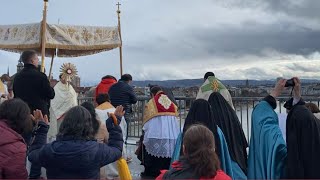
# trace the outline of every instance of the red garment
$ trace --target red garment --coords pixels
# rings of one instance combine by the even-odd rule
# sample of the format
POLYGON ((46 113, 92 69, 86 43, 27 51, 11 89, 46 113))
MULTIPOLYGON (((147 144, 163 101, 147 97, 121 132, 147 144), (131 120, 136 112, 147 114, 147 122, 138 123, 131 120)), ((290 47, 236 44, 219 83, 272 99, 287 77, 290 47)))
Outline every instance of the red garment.
POLYGON ((27 179, 28 176, 26 168, 26 153, 27 149, 26 145, 22 136, 15 131, 10 128, 5 121, 1 120, 0 121, 0 175, 0 179, 27 179))
POLYGON ((96 88, 95 94, 96 98, 99 94, 104 94, 109 92, 110 87, 117 82, 115 79, 111 78, 107 78, 105 79, 104 79, 100 82, 96 88))
POLYGON ((154 97, 154 102, 157 108, 159 114, 160 113, 167 112, 176 113, 176 111, 175 104, 169 99, 167 95, 165 95, 163 91, 161 91, 157 93, 154 97))
MULTIPOLYGON (((216 176, 209 178, 200 178, 200 180, 205 180, 203 179, 210 180, 231 180, 231 178, 221 170, 219 170, 216 172, 216 176)), ((172 168, 176 170, 183 170, 182 167, 181 163, 178 161, 176 161, 172 163, 172 168)), ((161 170, 161 174, 155 179, 158 180, 163 180, 163 176, 169 171, 167 170, 161 170)), ((184 179, 188 179, 186 176, 184 179)))

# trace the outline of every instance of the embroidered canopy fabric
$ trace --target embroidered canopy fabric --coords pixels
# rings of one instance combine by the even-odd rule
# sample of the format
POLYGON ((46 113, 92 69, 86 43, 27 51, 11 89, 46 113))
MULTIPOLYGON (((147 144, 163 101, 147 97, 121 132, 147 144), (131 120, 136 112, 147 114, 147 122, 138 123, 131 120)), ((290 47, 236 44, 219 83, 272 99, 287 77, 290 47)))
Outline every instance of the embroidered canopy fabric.
MULTIPOLYGON (((46 24, 46 56, 52 56, 52 54, 57 48, 59 57, 74 57, 94 54, 105 51, 111 50, 121 46, 121 41, 119 32, 117 27, 84 26, 46 24)), ((20 53, 28 49, 32 49, 40 52, 41 48, 41 23, 35 23, 33 24, 9 25, 0 25, 0 49, 3 50, 20 53)))

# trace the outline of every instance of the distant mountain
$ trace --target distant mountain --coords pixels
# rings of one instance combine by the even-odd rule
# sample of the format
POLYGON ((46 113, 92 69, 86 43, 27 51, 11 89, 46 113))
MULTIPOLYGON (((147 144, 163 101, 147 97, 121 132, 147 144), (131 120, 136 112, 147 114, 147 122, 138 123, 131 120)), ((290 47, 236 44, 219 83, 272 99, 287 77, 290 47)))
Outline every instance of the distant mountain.
MULTIPOLYGON (((185 79, 181 80, 177 80, 159 81, 153 81, 149 80, 143 81, 135 81, 134 80, 133 85, 140 87, 144 87, 148 85, 148 84, 164 86, 165 87, 187 87, 198 86, 202 85, 203 81, 203 79, 185 79)), ((239 86, 245 86, 246 84, 246 80, 222 80, 222 83, 227 86, 234 86, 232 87, 239 86)), ((249 84, 250 86, 269 85, 274 84, 275 81, 273 80, 249 80, 249 84)))
MULTIPOLYGON (((157 85, 171 88, 172 87, 188 87, 199 86, 203 83, 203 79, 184 79, 180 80, 174 80, 156 81, 152 80, 138 81, 133 81, 132 85, 136 86, 137 87, 145 87, 149 85, 149 84, 153 85, 157 85)), ((249 82, 249 86, 268 86, 273 85, 275 84, 275 80, 248 80, 249 82)), ((245 86, 247 80, 222 80, 223 85, 234 87, 245 86)), ((312 79, 303 79, 301 80, 303 84, 320 83, 320 80, 312 79)), ((90 86, 94 86, 98 84, 97 82, 81 82, 83 87, 84 86, 86 87, 90 86)))

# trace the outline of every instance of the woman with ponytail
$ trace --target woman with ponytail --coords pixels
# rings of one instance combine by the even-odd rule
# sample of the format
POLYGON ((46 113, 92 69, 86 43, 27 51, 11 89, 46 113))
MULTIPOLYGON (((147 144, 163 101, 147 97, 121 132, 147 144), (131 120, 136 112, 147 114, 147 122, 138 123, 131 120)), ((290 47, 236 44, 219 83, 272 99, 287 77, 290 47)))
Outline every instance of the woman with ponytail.
POLYGON ((220 169, 220 164, 219 159, 215 151, 215 142, 213 133, 206 127, 202 125, 191 125, 187 130, 184 135, 183 140, 183 154, 178 161, 173 162, 172 169, 168 171, 166 170, 161 171, 161 174, 157 178, 157 180, 166 179, 199 179, 228 180, 232 179, 220 169))

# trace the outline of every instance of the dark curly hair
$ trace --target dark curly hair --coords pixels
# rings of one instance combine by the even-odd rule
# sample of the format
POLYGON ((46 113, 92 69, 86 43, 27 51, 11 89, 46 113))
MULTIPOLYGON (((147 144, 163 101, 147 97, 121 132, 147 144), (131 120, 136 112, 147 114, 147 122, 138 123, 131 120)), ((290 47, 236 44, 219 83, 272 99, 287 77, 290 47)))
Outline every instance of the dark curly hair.
POLYGON ((58 136, 63 136, 61 137, 69 136, 75 139, 82 140, 93 140, 95 136, 92 124, 90 112, 85 108, 80 106, 76 106, 72 108, 66 113, 66 114, 60 126, 58 136))
POLYGON ((31 119, 30 110, 30 109, 26 103, 20 99, 16 98, 15 99, 11 99, 4 102, 0 105, 0 120, 4 121, 8 124, 10 128, 17 132, 17 133, 22 134, 28 133, 32 131, 33 124, 31 119))
POLYGON ((100 122, 101 121, 97 120, 97 118, 94 106, 92 103, 88 102, 85 102, 80 105, 85 108, 90 112, 92 125, 93 129, 94 136, 95 135, 98 133, 98 132, 100 124, 100 122))

